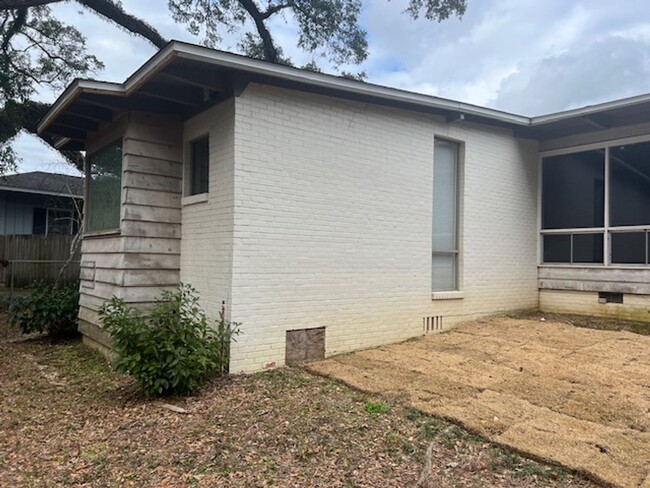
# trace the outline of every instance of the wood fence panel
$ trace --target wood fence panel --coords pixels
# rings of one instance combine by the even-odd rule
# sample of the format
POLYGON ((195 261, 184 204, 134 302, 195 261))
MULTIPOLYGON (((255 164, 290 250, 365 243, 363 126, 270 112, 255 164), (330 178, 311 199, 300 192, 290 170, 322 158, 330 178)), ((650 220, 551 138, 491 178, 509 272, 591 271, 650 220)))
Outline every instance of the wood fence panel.
MULTIPOLYGON (((0 256, 10 263, 4 272, 4 280, 5 286, 11 286, 11 276, 13 272, 13 286, 17 288, 31 285, 34 281, 41 281, 54 282, 57 278, 61 269, 70 256, 70 249, 74 236, 64 235, 9 235, 3 237, 2 242, 3 252, 0 256), (37 261, 35 262, 20 262, 22 261, 37 261)), ((80 268, 79 264, 80 254, 76 254, 66 268, 63 277, 63 282, 73 282, 79 279, 80 268)))

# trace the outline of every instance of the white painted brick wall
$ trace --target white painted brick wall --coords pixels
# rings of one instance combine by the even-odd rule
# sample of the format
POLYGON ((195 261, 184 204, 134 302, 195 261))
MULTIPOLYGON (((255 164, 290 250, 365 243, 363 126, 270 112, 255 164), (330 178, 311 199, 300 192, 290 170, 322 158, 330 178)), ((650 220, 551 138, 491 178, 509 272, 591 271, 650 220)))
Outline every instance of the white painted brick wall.
POLYGON ((545 312, 562 313, 569 313, 611 317, 627 320, 642 321, 650 322, 650 296, 646 295, 624 294, 623 299, 623 304, 608 303, 602 305, 598 300, 598 292, 551 290, 542 289, 539 293, 540 297, 540 309, 545 312))
MULTIPOLYGON (((446 326, 478 316, 513 309, 532 308, 538 305, 536 246, 537 143, 514 139, 509 132, 466 123, 449 124, 420 114, 253 84, 235 101, 234 246, 232 253, 232 318, 243 323, 242 334, 232 349, 232 371, 251 371, 284 363, 286 330, 327 326, 327 355, 398 341, 421 333, 423 316, 444 314, 446 326), (433 135, 465 142, 462 243, 463 257, 462 276, 464 299, 432 301, 430 286, 433 135)), ((215 247, 207 243, 220 222, 207 213, 199 217, 197 208, 183 210, 183 280, 211 274, 214 268, 197 256, 215 247), (194 235, 194 230, 207 225, 204 239, 194 235)), ((210 291, 210 280, 204 277, 199 289, 210 291)))
POLYGON ((183 198, 182 215, 181 262, 181 282, 192 284, 200 294, 201 304, 211 318, 217 318, 222 300, 229 306, 232 272, 233 213, 234 141, 234 100, 226 100, 220 104, 196 116, 185 123, 183 137, 184 143, 208 134, 210 156, 208 201, 198 203, 187 204, 188 199, 183 198))

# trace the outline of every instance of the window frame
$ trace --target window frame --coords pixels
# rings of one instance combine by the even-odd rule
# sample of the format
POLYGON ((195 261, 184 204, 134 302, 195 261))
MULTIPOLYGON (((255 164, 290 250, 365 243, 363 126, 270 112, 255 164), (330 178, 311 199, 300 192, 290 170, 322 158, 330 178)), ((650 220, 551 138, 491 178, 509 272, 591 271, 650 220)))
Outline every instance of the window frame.
MULTIPOLYGON (((456 149, 455 166, 455 208, 454 231, 455 244, 454 249, 434 249, 433 238, 431 235, 431 267, 434 255, 454 256, 454 287, 450 289, 440 290, 434 289, 433 284, 433 274, 430 275, 430 284, 432 299, 452 299, 463 298, 463 282, 462 275, 463 263, 462 240, 464 169, 465 145, 463 141, 443 136, 434 135, 434 148, 432 170, 432 199, 433 197, 433 183, 435 176, 435 146, 436 142, 448 143, 454 145, 456 149)), ((433 210, 433 200, 431 209, 433 210)))
POLYGON ((114 137, 107 142, 99 146, 86 154, 84 165, 84 187, 83 216, 82 220, 83 224, 83 237, 87 237, 120 234, 121 230, 123 208, 124 178, 124 133, 116 132, 114 137), (89 217, 91 208, 90 199, 91 165, 91 160, 94 155, 110 146, 115 144, 119 144, 121 149, 120 172, 120 207, 119 212, 120 216, 117 228, 97 230, 88 230, 89 217))
POLYGON ((68 214, 69 226, 69 232, 65 234, 55 234, 58 235, 74 235, 74 211, 71 209, 50 207, 46 207, 46 217, 45 224, 46 222, 45 233, 46 236, 50 235, 49 228, 50 230, 50 212, 63 213, 68 214))
MULTIPOLYGON (((650 137, 643 135, 611 139, 599 142, 583 144, 551 150, 540 151, 538 161, 538 192, 537 196, 538 266, 551 267, 596 268, 614 269, 618 268, 635 269, 650 269, 650 264, 612 263, 612 247, 611 240, 612 234, 628 232, 645 232, 647 236, 650 231, 650 225, 620 226, 610 226, 610 187, 611 171, 610 148, 618 146, 645 143, 650 143, 650 137), (543 186, 543 162, 545 158, 599 149, 605 151, 604 184, 604 223, 603 227, 556 229, 543 229, 542 224, 543 186), (543 243, 545 235, 574 235, 577 234, 603 234, 603 262, 597 263, 549 262, 544 262, 544 250, 543 243)), ((649 252, 650 239, 646 238, 646 256, 649 252)))
POLYGON ((185 141, 184 146, 184 174, 183 197, 187 199, 202 201, 209 195, 210 191, 210 132, 205 132, 185 141), (206 191, 193 192, 194 172, 193 149, 193 145, 203 139, 207 139, 207 186, 206 191))

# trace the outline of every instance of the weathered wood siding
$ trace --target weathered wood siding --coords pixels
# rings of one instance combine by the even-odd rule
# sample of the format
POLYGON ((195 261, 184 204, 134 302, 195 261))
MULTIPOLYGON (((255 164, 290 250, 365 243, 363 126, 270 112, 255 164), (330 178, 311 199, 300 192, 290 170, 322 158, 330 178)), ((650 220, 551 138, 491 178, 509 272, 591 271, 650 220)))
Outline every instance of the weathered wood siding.
POLYGON ((609 267, 605 268, 581 267, 542 267, 538 271, 538 284, 540 289, 576 291, 607 292, 625 293, 641 295, 650 295, 650 269, 645 268, 617 268, 609 267))
POLYGON ((130 304, 146 307, 158 297, 163 289, 175 287, 179 283, 180 265, 181 211, 180 205, 182 181, 182 125, 180 120, 155 114, 130 112, 100 133, 97 138, 89 142, 89 153, 122 136, 123 142, 122 188, 120 228, 118 232, 102 235, 88 235, 83 238, 81 265, 80 330, 93 341, 108 346, 108 338, 98 328, 99 323, 98 310, 104 302, 114 296, 120 297, 130 304))

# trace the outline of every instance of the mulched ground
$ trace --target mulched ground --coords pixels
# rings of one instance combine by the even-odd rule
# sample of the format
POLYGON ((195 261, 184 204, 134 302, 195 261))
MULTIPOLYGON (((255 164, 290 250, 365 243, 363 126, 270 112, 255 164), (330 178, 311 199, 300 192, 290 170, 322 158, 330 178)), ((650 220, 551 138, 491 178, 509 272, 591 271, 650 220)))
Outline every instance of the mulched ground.
POLYGON ((0 487, 96 486, 101 487, 150 487, 218 486, 237 487, 414 487, 420 476, 427 449, 430 445, 432 467, 424 486, 437 487, 593 487, 598 485, 560 469, 539 464, 497 447, 445 421, 416 412, 399 402, 366 395, 330 380, 299 369, 285 368, 260 374, 215 380, 198 395, 185 400, 165 400, 188 410, 187 414, 176 413, 141 397, 130 378, 113 373, 102 358, 77 342, 55 345, 41 339, 24 342, 0 344, 0 487))
POLYGON ((493 318, 465 324, 445 333, 407 342, 335 357, 309 365, 313 371, 340 380, 363 391, 385 395, 397 395, 418 410, 450 419, 493 441, 544 460, 564 465, 616 486, 650 488, 650 337, 625 331, 594 330, 558 322, 504 318, 493 318))

